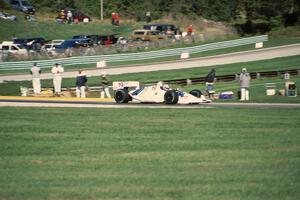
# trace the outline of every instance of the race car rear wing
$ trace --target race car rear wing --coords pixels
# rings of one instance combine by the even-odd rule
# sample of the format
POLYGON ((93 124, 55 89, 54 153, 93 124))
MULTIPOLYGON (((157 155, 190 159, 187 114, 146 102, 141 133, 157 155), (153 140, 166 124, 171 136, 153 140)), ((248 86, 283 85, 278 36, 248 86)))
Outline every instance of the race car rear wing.
POLYGON ((139 89, 140 87, 140 83, 137 81, 126 81, 124 82, 120 81, 118 82, 113 82, 113 90, 117 90, 127 88, 139 89))

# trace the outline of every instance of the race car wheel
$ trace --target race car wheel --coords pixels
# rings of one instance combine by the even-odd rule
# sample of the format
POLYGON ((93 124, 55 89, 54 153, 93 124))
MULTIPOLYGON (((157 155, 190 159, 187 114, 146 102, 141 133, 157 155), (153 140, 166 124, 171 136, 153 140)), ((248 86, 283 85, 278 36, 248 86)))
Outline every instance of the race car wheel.
POLYGON ((192 90, 188 93, 198 98, 200 98, 202 94, 203 93, 199 90, 196 89, 192 90))
POLYGON ((166 91, 166 92, 164 96, 164 100, 166 104, 176 104, 178 101, 178 95, 176 91, 174 90, 170 90, 166 91))
POLYGON ((115 94, 114 98, 117 103, 128 103, 128 102, 130 99, 130 97, 128 93, 128 90, 124 89, 119 89, 121 90, 117 90, 115 94))

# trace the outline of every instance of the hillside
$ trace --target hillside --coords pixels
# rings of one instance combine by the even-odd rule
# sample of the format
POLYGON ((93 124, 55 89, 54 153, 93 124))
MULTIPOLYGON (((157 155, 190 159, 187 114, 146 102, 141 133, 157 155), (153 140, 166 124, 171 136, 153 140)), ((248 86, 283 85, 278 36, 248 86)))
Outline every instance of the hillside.
MULTIPOLYGON (((17 21, 4 20, 0 20, 0 41, 10 40, 14 36, 18 38, 27 37, 34 37, 41 36, 49 40, 54 39, 68 39, 75 35, 84 34, 103 34, 116 33, 124 37, 128 37, 134 29, 141 29, 146 22, 139 22, 131 19, 121 19, 121 23, 120 26, 115 26, 111 25, 110 20, 106 18, 103 22, 96 18, 93 18, 93 21, 89 23, 83 23, 70 25, 66 24, 59 24, 55 22, 55 13, 36 12, 36 21, 32 22, 25 21, 24 14, 13 10, 6 10, 4 11, 17 16, 17 21)), ((173 19, 169 16, 166 16, 159 20, 154 20, 150 23, 169 23, 174 24, 180 27, 182 31, 187 31, 188 24, 193 24, 195 33, 196 35, 201 36, 201 39, 210 40, 235 36, 237 36, 236 31, 230 26, 220 22, 216 22, 200 18, 196 20, 186 17, 180 22, 173 19)))

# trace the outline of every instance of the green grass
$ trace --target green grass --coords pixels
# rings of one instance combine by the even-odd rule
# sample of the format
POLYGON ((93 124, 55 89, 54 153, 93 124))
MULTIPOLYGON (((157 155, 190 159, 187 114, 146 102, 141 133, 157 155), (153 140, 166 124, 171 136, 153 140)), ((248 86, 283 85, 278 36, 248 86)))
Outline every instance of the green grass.
POLYGON ((24 16, 16 12, 13 14, 17 15, 18 19, 16 22, 14 22, 7 20, 0 20, 0 30, 1 34, 0 37, 0 41, 11 40, 13 35, 19 38, 30 37, 43 37, 48 40, 59 39, 71 39, 74 35, 85 34, 109 34, 113 33, 122 34, 127 36, 135 29, 142 25, 138 23, 135 24, 131 23, 121 24, 121 26, 114 26, 110 25, 107 21, 103 22, 97 21, 97 20, 87 24, 81 23, 76 25, 60 24, 55 22, 55 18, 43 16, 37 16, 37 21, 31 22, 24 21, 24 16))
POLYGON ((0 199, 120 199, 190 199, 217 200, 260 199, 297 200, 300 195, 299 189, 300 141, 299 133, 300 129, 300 110, 256 109, 123 109, 78 109, 56 108, 0 108, 0 199))

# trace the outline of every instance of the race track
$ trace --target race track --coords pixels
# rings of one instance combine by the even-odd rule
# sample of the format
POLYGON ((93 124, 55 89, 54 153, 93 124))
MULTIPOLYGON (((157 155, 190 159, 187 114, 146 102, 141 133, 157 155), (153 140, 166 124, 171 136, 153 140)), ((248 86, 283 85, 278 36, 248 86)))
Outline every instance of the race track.
POLYGON ((248 103, 244 102, 238 103, 209 103, 186 105, 177 104, 173 105, 159 104, 154 103, 152 104, 136 103, 118 104, 113 101, 113 99, 90 99, 62 98, 44 98, 10 97, 0 97, 0 107, 51 107, 74 108, 149 108, 153 109, 157 108, 178 109, 186 108, 187 109, 212 108, 224 108, 222 107, 231 108, 257 108, 264 109, 268 108, 287 109, 300 109, 300 104, 274 103, 248 103))

